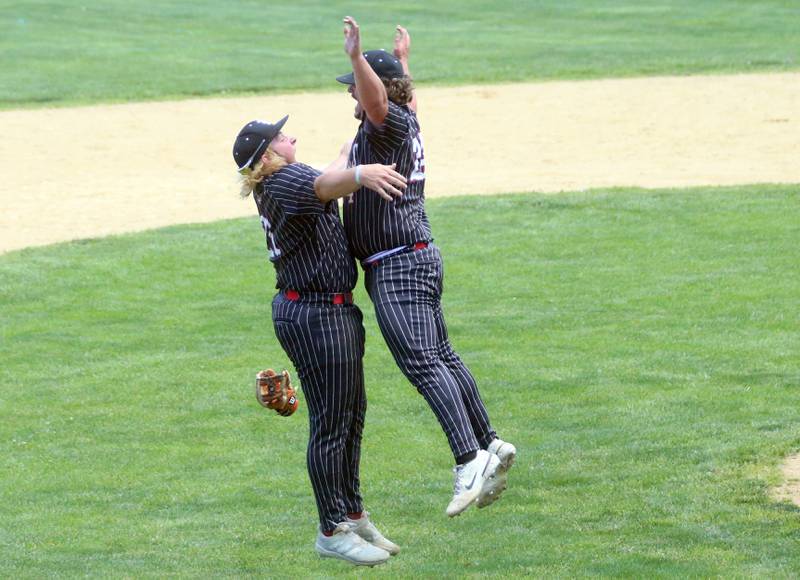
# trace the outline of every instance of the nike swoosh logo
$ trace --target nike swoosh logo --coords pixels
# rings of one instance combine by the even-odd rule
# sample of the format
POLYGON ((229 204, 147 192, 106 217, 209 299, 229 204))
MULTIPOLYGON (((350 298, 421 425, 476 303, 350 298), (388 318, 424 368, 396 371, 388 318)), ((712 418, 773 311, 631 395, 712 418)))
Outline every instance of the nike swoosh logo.
POLYGON ((477 473, 475 473, 469 485, 466 485, 465 488, 467 490, 471 490, 473 486, 477 476, 477 473))

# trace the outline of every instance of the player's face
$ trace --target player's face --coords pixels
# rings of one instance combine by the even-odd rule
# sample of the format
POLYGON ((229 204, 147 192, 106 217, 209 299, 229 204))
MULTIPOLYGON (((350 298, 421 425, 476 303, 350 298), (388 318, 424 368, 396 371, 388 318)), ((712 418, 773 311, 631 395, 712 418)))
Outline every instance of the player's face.
POLYGON ((354 100, 356 100, 356 104, 354 112, 354 117, 361 120, 363 110, 361 106, 357 89, 355 85, 349 85, 348 90, 349 93, 354 100))
POLYGON ((281 132, 274 138, 270 144, 270 148, 276 153, 280 155, 286 159, 288 163, 293 163, 297 160, 295 159, 296 147, 296 138, 288 136, 281 132))

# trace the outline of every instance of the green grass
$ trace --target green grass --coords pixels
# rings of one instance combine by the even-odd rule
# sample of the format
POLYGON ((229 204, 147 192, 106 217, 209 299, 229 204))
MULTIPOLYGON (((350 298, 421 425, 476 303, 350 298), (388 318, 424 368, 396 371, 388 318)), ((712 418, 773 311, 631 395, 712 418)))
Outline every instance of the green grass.
POLYGON ((800 28, 800 5, 784 0, 672 0, 650 1, 522 0, 489 4, 476 0, 410 0, 401 4, 309 0, 278 4, 252 1, 182 0, 104 0, 100 3, 28 0, 5 2, 0 8, 0 108, 28 106, 303 90, 335 90, 334 76, 347 70, 349 64, 342 50, 341 17, 351 12, 363 26, 363 47, 391 47, 394 25, 401 22, 411 30, 413 41, 412 70, 419 83, 450 84, 766 70, 796 70, 800 65, 797 32, 800 28))
MULTIPOLYGON (((368 509, 405 552, 369 574, 384 577, 538 576, 677 576, 796 577, 800 570, 800 509, 767 499, 780 457, 800 447, 800 351, 798 186, 754 186, 673 191, 614 190, 552 196, 526 195, 432 200, 428 207, 446 265, 445 310, 454 344, 475 373, 497 431, 521 450, 505 496, 495 506, 450 521, 443 514, 452 486, 448 446, 432 414, 391 362, 361 287, 356 295, 366 314, 368 409, 363 466, 363 486, 368 509)), ((250 389, 257 369, 288 364, 271 330, 269 303, 274 282, 257 220, 242 219, 13 252, 0 257, 0 455, 0 577, 290 577, 356 574, 346 564, 318 559, 312 549, 316 513, 305 471, 307 405, 289 420, 261 410, 250 389)))

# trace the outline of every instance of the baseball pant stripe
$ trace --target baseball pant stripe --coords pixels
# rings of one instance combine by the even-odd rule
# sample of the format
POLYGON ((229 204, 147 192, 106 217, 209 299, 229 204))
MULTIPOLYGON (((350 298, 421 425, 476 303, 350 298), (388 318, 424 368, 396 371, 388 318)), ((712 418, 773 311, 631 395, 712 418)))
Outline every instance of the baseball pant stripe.
POLYGON ((437 327, 438 351, 440 359, 446 364, 457 383, 474 433, 481 448, 486 449, 496 436, 496 432, 491 427, 487 411, 479 393, 475 379, 469 370, 454 350, 450 343, 441 305, 439 303, 434 310, 434 319, 437 327))
POLYGON ((376 317, 384 337, 399 367, 426 400, 442 426, 455 458, 488 445, 494 436, 485 408, 478 394, 474 379, 450 346, 441 310, 442 274, 441 259, 437 248, 432 245, 426 249, 390 257, 366 271, 367 288, 375 306, 376 317))
POLYGON ((366 409, 362 361, 364 349, 364 333, 360 309, 353 305, 314 305, 289 301, 280 293, 273 302, 273 318, 276 335, 290 358, 297 372, 308 405, 310 431, 307 452, 307 466, 319 514, 321 528, 328 531, 344 520, 347 513, 362 511, 363 506, 359 488, 359 469, 360 447, 366 409))

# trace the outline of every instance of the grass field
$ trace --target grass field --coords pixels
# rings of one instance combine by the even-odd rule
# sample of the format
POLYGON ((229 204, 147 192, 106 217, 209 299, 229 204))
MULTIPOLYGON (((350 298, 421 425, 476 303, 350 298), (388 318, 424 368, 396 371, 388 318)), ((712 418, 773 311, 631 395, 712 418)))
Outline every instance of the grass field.
POLYGON ((0 108, 179 97, 183 96, 335 88, 333 77, 349 68, 341 47, 341 17, 350 12, 362 23, 364 47, 391 47, 394 24, 401 23, 411 29, 413 40, 412 70, 419 83, 449 84, 688 73, 798 69, 797 32, 800 27, 800 4, 783 0, 737 1, 731 0, 609 1, 519 1, 488 4, 475 0, 408 0, 400 6, 370 2, 304 1, 277 4, 242 0, 228 2, 171 0, 155 1, 105 0, 96 4, 61 0, 46 2, 24 0, 0 5, 0 108))
MULTIPOLYGON (((396 370, 378 334, 368 301, 359 288, 368 334, 366 365, 369 400, 362 469, 367 507, 405 552, 371 576, 533 576, 796 576, 800 568, 800 511, 766 498, 781 456, 800 446, 800 340, 798 187, 754 186, 680 191, 614 190, 552 196, 529 195, 431 200, 429 210, 446 265, 445 310, 454 344, 476 374, 496 428, 521 449, 509 490, 498 504, 451 521, 443 514, 452 486, 448 448, 430 410, 396 370)), ((272 335, 269 306, 274 280, 257 220, 242 219, 19 251, 0 257, 0 412, 0 577, 185 577, 326 576, 357 573, 343 563, 318 560, 312 549, 316 514, 304 466, 308 408, 287 420, 262 411, 251 393, 252 374, 261 367, 288 363, 272 335)))

